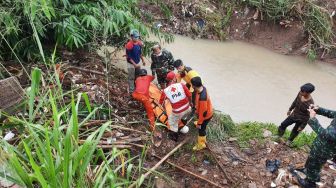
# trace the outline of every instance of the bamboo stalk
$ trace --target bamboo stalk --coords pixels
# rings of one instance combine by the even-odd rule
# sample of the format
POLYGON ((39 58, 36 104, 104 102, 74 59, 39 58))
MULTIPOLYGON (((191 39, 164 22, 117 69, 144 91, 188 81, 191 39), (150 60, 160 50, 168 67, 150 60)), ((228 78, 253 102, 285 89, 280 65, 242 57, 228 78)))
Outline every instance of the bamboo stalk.
POLYGON ((70 66, 72 67, 68 67, 68 69, 77 69, 77 70, 85 72, 99 75, 104 76, 106 75, 104 73, 92 70, 82 68, 78 67, 70 66))
MULTIPOLYGON (((141 179, 145 179, 154 171, 168 158, 173 154, 189 140, 189 137, 184 140, 172 150, 167 154, 155 165, 150 169, 149 169, 147 173, 143 174, 141 179)), ((134 183, 129 186, 129 188, 133 188, 137 185, 138 181, 135 181, 134 183)))
MULTIPOLYGON (((179 166, 171 162, 170 163, 167 159, 167 161, 164 161, 167 163, 175 168, 176 168, 195 177, 202 180, 207 182, 208 183, 217 187, 223 187, 207 179, 192 172, 187 170, 186 169, 179 166)), ((160 159, 162 158, 154 154, 153 156, 159 159, 160 159)))

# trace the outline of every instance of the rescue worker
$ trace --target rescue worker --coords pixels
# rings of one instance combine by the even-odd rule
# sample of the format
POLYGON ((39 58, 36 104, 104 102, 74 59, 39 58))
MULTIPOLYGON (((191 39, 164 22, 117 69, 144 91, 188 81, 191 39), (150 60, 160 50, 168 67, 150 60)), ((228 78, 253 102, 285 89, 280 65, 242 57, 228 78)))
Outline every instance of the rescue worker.
POLYGON ((144 59, 142 55, 142 50, 143 44, 141 40, 140 39, 140 35, 138 30, 133 29, 130 33, 130 39, 125 46, 126 50, 126 53, 128 74, 129 93, 132 93, 134 90, 134 83, 136 76, 140 69, 141 68, 140 61, 142 61, 144 66, 146 65, 144 59))
POLYGON ((182 80, 182 78, 185 82, 188 89, 191 90, 192 88, 191 79, 198 76, 199 78, 200 76, 196 71, 189 67, 187 67, 183 64, 182 60, 179 59, 174 62, 174 67, 178 70, 177 81, 177 82, 181 82, 182 80))
POLYGON ((299 178, 299 183, 302 187, 307 188, 316 188, 316 182, 320 182, 320 172, 322 168, 326 161, 336 155, 336 111, 334 111, 319 107, 315 105, 313 105, 308 109, 310 116, 308 123, 315 132, 316 132, 317 136, 314 141, 312 145, 310 153, 307 160, 305 164, 306 175, 306 179, 299 178), (324 116, 333 119, 330 125, 326 129, 321 126, 316 118, 316 114, 324 116))
MULTIPOLYGON (((169 136, 172 140, 177 141, 178 139, 178 130, 179 132, 178 124, 182 117, 190 113, 191 111, 191 94, 185 85, 185 84, 176 82, 176 77, 175 73, 172 71, 167 74, 167 76, 168 86, 164 89, 161 95, 159 103, 163 106, 165 106, 163 104, 166 98, 170 101, 172 108, 172 112, 168 117, 168 122, 170 126, 170 129, 169 136)), ((188 129, 188 127, 184 125, 183 129, 188 129)), ((189 132, 184 130, 182 131, 181 129, 181 132, 189 132)))
POLYGON ((309 114, 307 110, 311 104, 314 104, 313 98, 312 98, 311 94, 315 89, 314 85, 310 83, 305 83, 307 84, 302 85, 299 92, 297 96, 290 107, 287 113, 287 117, 281 124, 278 129, 278 136, 281 137, 283 136, 287 127, 295 123, 295 125, 291 132, 290 136, 287 141, 285 145, 291 146, 293 141, 297 136, 305 127, 307 124, 308 119, 309 121, 309 114))
POLYGON ((154 79, 154 77, 150 75, 147 75, 147 71, 144 69, 140 69, 139 72, 138 76, 135 82, 135 90, 132 94, 132 97, 143 104, 145 108, 147 115, 148 118, 150 123, 150 127, 151 131, 154 131, 155 129, 155 117, 153 109, 151 104, 151 100, 149 94, 149 90, 150 84, 154 79))
POLYGON ((193 148, 194 151, 202 150, 202 149, 206 148, 206 128, 211 119, 213 115, 213 113, 212 104, 209 96, 206 87, 203 86, 202 81, 200 77, 195 77, 191 79, 192 86, 194 90, 192 94, 192 100, 193 108, 195 111, 196 116, 198 117, 198 121, 193 122, 198 129, 199 131, 197 142, 197 143, 193 148))
POLYGON ((174 59, 171 53, 171 52, 168 51, 164 49, 161 49, 161 45, 157 44, 152 47, 152 51, 151 58, 152 62, 151 66, 152 74, 154 77, 156 74, 158 82, 162 90, 163 89, 166 87, 166 77, 168 72, 174 70, 174 65, 173 67, 174 59))

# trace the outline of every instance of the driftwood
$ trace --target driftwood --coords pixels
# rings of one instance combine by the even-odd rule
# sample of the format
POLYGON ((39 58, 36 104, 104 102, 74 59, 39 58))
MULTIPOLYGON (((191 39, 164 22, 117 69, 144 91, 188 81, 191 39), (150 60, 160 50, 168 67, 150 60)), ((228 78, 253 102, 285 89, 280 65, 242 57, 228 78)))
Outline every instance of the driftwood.
MULTIPOLYGON (((219 185, 218 184, 211 181, 207 179, 192 172, 187 170, 186 169, 179 166, 171 162, 167 161, 164 161, 167 163, 175 168, 176 168, 195 177, 199 179, 203 180, 212 185, 218 187, 223 187, 219 185)), ((156 155, 153 156, 159 159, 160 159, 162 158, 156 155)))
POLYGON ((212 150, 209 144, 207 144, 207 147, 210 152, 211 156, 212 155, 216 162, 218 164, 224 175, 228 181, 228 182, 232 184, 234 183, 234 179, 233 181, 232 179, 226 172, 224 168, 220 162, 217 158, 213 151, 212 150))
MULTIPOLYGON (((148 172, 143 175, 141 175, 143 180, 144 179, 145 179, 154 171, 168 158, 173 154, 189 140, 189 137, 187 137, 187 138, 183 140, 183 141, 167 154, 155 165, 152 168, 148 170, 148 172)), ((136 180, 134 183, 129 186, 129 188, 132 188, 136 187, 136 186, 138 182, 136 180)))

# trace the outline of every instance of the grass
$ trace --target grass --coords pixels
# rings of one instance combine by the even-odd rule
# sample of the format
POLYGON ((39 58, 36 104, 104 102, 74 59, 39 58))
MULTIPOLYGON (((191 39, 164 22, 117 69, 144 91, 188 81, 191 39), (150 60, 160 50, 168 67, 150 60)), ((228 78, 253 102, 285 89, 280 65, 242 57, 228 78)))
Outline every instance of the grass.
POLYGON ((7 168, 0 168, 0 177, 4 178, 14 183, 23 187, 126 187, 136 181, 140 185, 144 182, 138 179, 138 174, 141 174, 143 169, 143 162, 146 157, 144 150, 141 155, 131 156, 129 150, 121 150, 114 148, 110 152, 106 152, 97 146, 105 131, 111 130, 111 120, 95 130, 83 132, 79 129, 88 121, 95 118, 103 108, 102 106, 95 107, 91 105, 87 95, 84 93, 75 93, 71 90, 70 93, 63 93, 61 87, 55 87, 55 89, 46 89, 40 86, 42 78, 56 84, 59 82, 57 75, 46 74, 51 77, 43 78, 40 69, 34 69, 32 73, 31 87, 27 94, 27 100, 24 102, 27 107, 22 111, 26 111, 27 116, 11 116, 5 115, 11 124, 18 129, 22 129, 19 140, 16 145, 11 145, 2 139, 0 142, 0 164, 7 168), (71 103, 65 104, 63 100, 63 96, 71 94, 71 103), (79 143, 79 139, 84 140, 84 143, 79 143))
MULTIPOLYGON (((278 127, 274 124, 270 123, 250 122, 246 122, 235 124, 232 120, 228 115, 216 113, 212 121, 209 125, 207 129, 207 133, 209 140, 214 141, 222 141, 226 140, 231 137, 236 137, 238 143, 241 148, 250 147, 250 140, 256 140, 260 143, 266 142, 265 141, 270 138, 264 138, 263 134, 265 130, 271 131, 273 136, 278 135, 277 134, 278 127)), ((293 145, 294 148, 301 148, 304 146, 310 146, 317 135, 314 133, 309 133, 301 132, 298 137, 294 140, 293 145)), ((290 131, 286 130, 284 137, 286 139, 290 136, 290 131)), ((278 141, 273 137, 271 137, 271 140, 278 141)))

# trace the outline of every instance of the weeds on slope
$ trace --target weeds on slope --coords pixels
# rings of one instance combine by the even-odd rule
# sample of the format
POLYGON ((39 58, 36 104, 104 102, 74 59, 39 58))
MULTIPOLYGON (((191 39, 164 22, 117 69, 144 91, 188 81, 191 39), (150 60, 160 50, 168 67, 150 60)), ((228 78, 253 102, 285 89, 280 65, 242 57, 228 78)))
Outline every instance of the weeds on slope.
MULTIPOLYGON (((214 117, 212 121, 209 125, 207 129, 208 138, 213 141, 222 141, 227 140, 231 137, 235 137, 240 147, 244 148, 250 146, 250 141, 255 139, 261 142, 265 141, 267 138, 264 137, 263 134, 265 130, 272 132, 271 140, 277 141, 277 138, 276 138, 278 126, 274 124, 270 123, 252 122, 245 122, 236 124, 232 120, 228 115, 217 113, 214 117)), ((292 146, 299 149, 304 146, 310 146, 317 135, 314 133, 308 133, 302 132, 294 141, 292 146)), ((287 130, 284 136, 285 139, 289 138, 290 132, 291 131, 287 130)))

